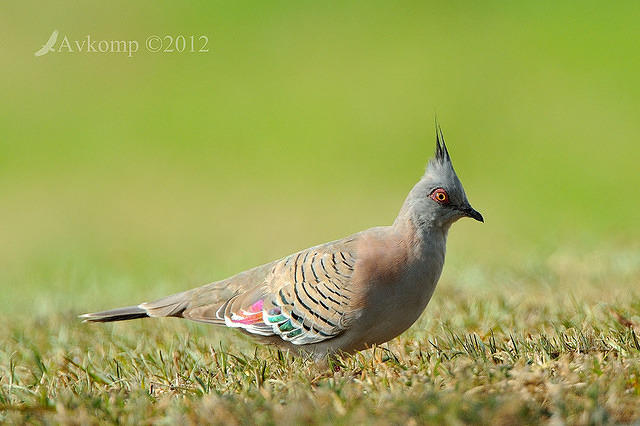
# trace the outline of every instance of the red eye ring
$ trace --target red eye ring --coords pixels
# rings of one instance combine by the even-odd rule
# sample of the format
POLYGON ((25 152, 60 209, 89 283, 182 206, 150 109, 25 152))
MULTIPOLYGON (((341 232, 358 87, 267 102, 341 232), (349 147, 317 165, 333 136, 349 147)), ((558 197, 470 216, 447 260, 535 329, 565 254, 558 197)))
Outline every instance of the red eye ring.
POLYGON ((431 193, 430 198, 431 198, 435 201, 441 204, 448 204, 449 202, 449 198, 447 192, 442 188, 437 188, 431 193))

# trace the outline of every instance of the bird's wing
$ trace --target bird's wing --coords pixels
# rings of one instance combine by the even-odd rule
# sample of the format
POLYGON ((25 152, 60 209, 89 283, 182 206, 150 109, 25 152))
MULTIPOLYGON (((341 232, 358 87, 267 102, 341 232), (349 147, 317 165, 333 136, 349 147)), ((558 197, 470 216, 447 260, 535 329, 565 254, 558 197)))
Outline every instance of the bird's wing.
POLYGON ((277 336, 296 345, 315 343, 337 336, 347 328, 358 310, 359 302, 352 284, 352 278, 357 259, 355 239, 350 238, 307 249, 277 261, 247 271, 225 280, 139 306, 153 316, 179 316, 198 321, 240 328, 249 333, 265 336, 277 336))
POLYGON ((308 249, 286 258, 274 266, 268 287, 270 291, 263 303, 263 323, 283 339, 294 344, 304 344, 315 343, 335 337, 348 328, 358 309, 359 303, 352 279, 357 260, 357 254, 352 239, 341 242, 308 249))

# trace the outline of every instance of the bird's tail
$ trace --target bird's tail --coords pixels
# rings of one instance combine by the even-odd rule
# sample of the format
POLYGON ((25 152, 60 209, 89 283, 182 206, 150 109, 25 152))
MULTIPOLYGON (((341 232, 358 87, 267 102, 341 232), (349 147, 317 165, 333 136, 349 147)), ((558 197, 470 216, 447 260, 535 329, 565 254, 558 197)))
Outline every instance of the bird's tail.
POLYGON ((189 304, 192 291, 186 291, 162 298, 153 302, 147 302, 134 306, 119 308, 105 311, 83 314, 78 317, 85 322, 108 322, 119 321, 150 317, 182 317, 182 313, 189 304))
POLYGON ((85 322, 107 322, 120 321, 141 318, 145 318, 149 316, 146 310, 137 306, 131 306, 110 310, 80 315, 80 318, 85 322))

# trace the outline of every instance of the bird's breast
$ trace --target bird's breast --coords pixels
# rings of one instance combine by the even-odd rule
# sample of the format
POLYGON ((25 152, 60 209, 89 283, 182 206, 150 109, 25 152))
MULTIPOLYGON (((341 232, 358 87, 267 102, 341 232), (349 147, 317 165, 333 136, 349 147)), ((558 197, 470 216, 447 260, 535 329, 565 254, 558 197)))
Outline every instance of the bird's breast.
POLYGON ((413 325, 425 309, 433 294, 443 266, 442 255, 429 262, 420 261, 408 262, 398 268, 391 274, 384 274, 370 277, 372 281, 368 284, 368 288, 359 320, 359 328, 366 337, 363 346, 385 342, 397 336, 413 325))
POLYGON ((385 233, 371 235, 361 240, 358 249, 358 261, 355 267, 353 278, 353 284, 360 296, 357 317, 349 333, 354 340, 354 349, 385 342, 397 336, 410 327, 421 315, 431 298, 441 273, 444 261, 444 247, 446 242, 441 233, 423 238, 417 231, 402 235, 387 229, 385 233))

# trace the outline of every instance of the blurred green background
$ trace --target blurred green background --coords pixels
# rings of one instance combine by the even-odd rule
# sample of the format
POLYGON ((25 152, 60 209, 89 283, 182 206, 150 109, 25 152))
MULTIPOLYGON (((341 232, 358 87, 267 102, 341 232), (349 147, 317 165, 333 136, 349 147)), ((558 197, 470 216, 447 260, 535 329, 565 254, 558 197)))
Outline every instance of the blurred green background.
POLYGON ((640 2, 565 2, 267 2, 24 2, 0 3, 0 67, 0 309, 20 315, 57 310, 81 311, 137 302, 205 283, 318 243, 342 237, 368 227, 391 223, 409 189, 420 175, 434 147, 434 113, 440 118, 455 166, 473 205, 486 216, 484 226, 464 219, 451 230, 445 279, 463 268, 511 268, 567 250, 582 253, 636 247, 640 231, 640 143, 640 2), (142 46, 133 57, 115 53, 51 53, 41 57, 33 56, 55 28, 72 40, 137 40, 142 46), (207 35, 209 53, 148 53, 142 44, 149 35, 207 35))

